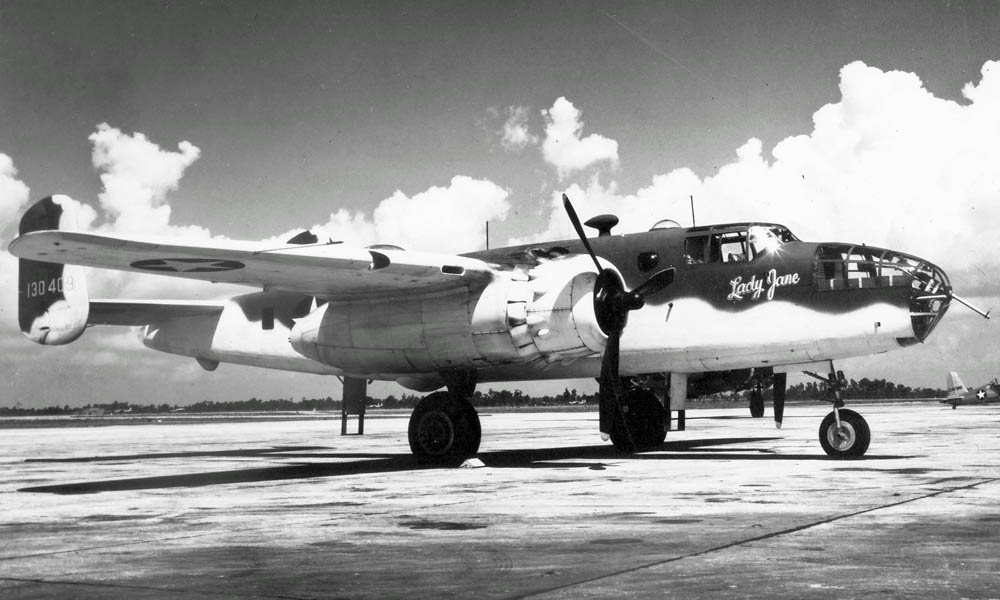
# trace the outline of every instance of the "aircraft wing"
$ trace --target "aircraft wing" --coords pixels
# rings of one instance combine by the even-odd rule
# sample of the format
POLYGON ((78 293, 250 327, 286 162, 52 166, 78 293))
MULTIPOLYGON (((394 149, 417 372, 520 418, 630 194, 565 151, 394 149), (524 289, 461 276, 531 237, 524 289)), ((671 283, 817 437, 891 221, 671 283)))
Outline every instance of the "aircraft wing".
POLYGON ((213 240, 197 245, 182 245, 171 239, 143 238, 119 238, 95 234, 55 230, 27 232, 10 243, 9 252, 22 259, 146 273, 291 291, 331 300, 443 290, 488 281, 496 272, 481 260, 453 255, 364 248, 335 244, 285 245, 267 247, 261 243, 213 240))
POLYGON ((166 319, 216 314, 221 313, 224 307, 222 303, 197 301, 174 302, 153 300, 146 301, 140 300, 121 301, 117 300, 94 300, 89 303, 88 325, 140 326, 166 319))

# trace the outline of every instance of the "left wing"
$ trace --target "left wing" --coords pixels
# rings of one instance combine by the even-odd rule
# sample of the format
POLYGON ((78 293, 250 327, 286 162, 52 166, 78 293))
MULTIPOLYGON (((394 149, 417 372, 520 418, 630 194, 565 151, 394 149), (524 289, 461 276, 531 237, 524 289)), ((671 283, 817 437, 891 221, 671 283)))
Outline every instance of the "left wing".
POLYGON ((44 230, 25 233, 10 243, 9 251, 19 258, 52 263, 69 264, 254 286, 266 289, 279 289, 332 300, 444 290, 489 281, 497 272, 481 260, 452 255, 354 247, 337 244, 267 246, 252 242, 212 240, 210 244, 186 246, 170 239, 146 238, 122 238, 60 230, 44 230))

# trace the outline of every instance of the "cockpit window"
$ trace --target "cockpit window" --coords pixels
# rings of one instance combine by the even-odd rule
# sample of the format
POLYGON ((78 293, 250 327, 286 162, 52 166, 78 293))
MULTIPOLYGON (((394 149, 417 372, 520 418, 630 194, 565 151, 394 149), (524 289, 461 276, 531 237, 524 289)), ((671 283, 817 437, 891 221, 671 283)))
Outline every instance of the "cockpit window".
POLYGON ((796 237, 783 226, 755 224, 742 229, 716 232, 688 237, 685 241, 685 260, 687 264, 720 263, 730 263, 750 261, 762 256, 776 251, 785 243, 797 241, 796 237))
POLYGON ((714 235, 711 243, 713 262, 721 262, 725 263, 738 262, 743 262, 748 260, 748 254, 747 237, 745 231, 737 231, 718 234, 714 235))
POLYGON ((766 225, 750 225, 748 232, 751 246, 754 258, 778 250, 783 244, 797 240, 786 228, 780 226, 766 225))
POLYGON ((685 241, 685 260, 686 264, 702 264, 708 262, 707 247, 710 236, 706 235, 689 237, 685 241))

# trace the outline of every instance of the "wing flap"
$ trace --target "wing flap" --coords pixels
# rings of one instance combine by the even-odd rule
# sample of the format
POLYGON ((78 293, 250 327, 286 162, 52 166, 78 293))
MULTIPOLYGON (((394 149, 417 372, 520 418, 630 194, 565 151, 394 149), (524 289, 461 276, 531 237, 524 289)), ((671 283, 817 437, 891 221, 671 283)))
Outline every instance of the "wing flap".
POLYGON ((88 325, 141 326, 168 319, 218 314, 224 309, 223 304, 216 302, 179 301, 137 300, 126 301, 112 300, 98 300, 90 302, 88 325))
POLYGON ((397 295, 462 287, 489 280, 494 273, 490 266, 480 260, 452 255, 391 250, 374 250, 337 244, 266 247, 262 243, 215 240, 203 245, 180 245, 174 240, 150 238, 118 238, 96 234, 49 230, 26 233, 10 243, 9 251, 16 256, 39 261, 68 264, 253 286, 268 289, 280 289, 333 300, 379 295, 397 295))

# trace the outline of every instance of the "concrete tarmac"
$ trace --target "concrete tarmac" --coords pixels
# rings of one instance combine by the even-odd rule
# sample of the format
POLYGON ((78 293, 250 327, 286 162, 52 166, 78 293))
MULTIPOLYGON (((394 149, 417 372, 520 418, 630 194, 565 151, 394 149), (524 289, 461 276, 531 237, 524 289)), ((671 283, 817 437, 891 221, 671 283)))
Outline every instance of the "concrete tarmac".
POLYGON ((788 406, 784 428, 776 430, 769 418, 750 419, 746 408, 689 411, 686 432, 671 432, 661 450, 622 456, 598 438, 596 412, 505 414, 482 411, 482 469, 427 469, 410 459, 406 438, 407 416, 368 416, 365 435, 341 437, 339 419, 0 429, 0 598, 278 598, 282 599, 343 598, 1000 598, 1000 406, 952 408, 934 403, 849 405, 868 419, 874 436, 867 457, 850 462, 827 459, 816 436, 826 406, 788 406))

